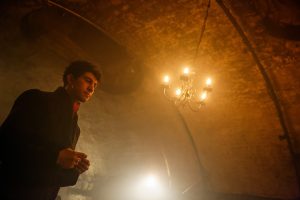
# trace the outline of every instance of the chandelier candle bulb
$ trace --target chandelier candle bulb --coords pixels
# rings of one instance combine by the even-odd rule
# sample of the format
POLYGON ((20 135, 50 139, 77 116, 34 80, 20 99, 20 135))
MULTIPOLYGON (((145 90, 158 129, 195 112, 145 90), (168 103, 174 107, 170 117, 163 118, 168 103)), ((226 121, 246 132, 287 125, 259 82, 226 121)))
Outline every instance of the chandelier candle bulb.
POLYGON ((175 93, 177 97, 181 95, 182 92, 180 88, 177 88, 175 92, 175 93))
POLYGON ((187 67, 186 66, 183 70, 183 75, 188 76, 190 72, 190 69, 187 67))
POLYGON ((170 77, 167 75, 165 75, 163 80, 165 84, 169 84, 170 80, 170 77))
POLYGON ((166 74, 163 78, 163 86, 165 87, 169 87, 170 83, 170 77, 167 75, 166 74))
POLYGON ((209 77, 206 81, 206 87, 209 87, 210 89, 212 82, 211 77, 210 79, 209 77))
POLYGON ((190 80, 190 71, 189 67, 185 67, 183 70, 183 72, 181 76, 180 75, 180 80, 185 81, 185 82, 190 80))
POLYGON ((182 72, 179 77, 180 83, 175 78, 174 81, 179 84, 177 87, 172 87, 172 84, 170 82, 170 78, 167 74, 163 78, 163 92, 165 97, 177 107, 184 107, 187 105, 191 110, 196 112, 200 110, 201 107, 205 105, 206 100, 212 91, 212 79, 209 77, 202 82, 203 87, 198 89, 198 84, 193 83, 201 83, 193 70, 192 72, 190 66, 184 66, 182 72))
POLYGON ((203 101, 207 98, 207 92, 203 92, 200 96, 200 100, 203 101))

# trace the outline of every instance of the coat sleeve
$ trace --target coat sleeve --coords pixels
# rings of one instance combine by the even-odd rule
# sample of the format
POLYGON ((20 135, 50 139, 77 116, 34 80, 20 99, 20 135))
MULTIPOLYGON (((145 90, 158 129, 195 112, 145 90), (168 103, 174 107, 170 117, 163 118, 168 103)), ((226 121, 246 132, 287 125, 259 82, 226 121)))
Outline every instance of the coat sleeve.
POLYGON ((43 127, 45 123, 45 107, 46 105, 39 90, 28 90, 19 96, 15 102, 8 116, 2 125, 0 130, 1 132, 0 144, 2 161, 12 167, 17 166, 23 170, 30 169, 38 169, 46 166, 50 167, 56 165, 57 155, 58 157, 59 149, 55 144, 51 144, 45 135, 44 129, 43 127))
POLYGON ((44 93, 38 90, 28 90, 19 96, 16 100, 8 116, 0 128, 0 158, 5 168, 4 170, 10 180, 21 181, 27 184, 34 184, 56 186, 66 186, 75 185, 80 174, 74 169, 63 169, 59 166, 56 163, 59 152, 62 148, 57 144, 53 143, 51 137, 55 137, 49 128, 49 117, 47 114, 49 100, 44 93))

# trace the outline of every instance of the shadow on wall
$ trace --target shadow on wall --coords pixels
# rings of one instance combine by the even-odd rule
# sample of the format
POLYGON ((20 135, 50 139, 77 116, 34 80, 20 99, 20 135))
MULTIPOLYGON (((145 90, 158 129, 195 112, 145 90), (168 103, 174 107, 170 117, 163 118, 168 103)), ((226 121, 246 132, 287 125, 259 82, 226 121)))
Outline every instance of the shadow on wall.
POLYGON ((300 41, 300 2, 297 0, 287 0, 283 1, 279 0, 255 0, 253 1, 256 12, 260 15, 262 19, 262 23, 270 34, 276 37, 283 38, 291 40, 300 41))
POLYGON ((128 53, 128 51, 105 33, 101 31, 79 18, 62 10, 52 7, 43 7, 27 13, 22 19, 21 26, 22 33, 30 40, 35 40, 40 37, 55 36, 67 41, 66 43, 70 43, 70 49, 83 57, 87 57, 95 63, 100 65, 103 75, 102 84, 101 88, 108 93, 119 94, 125 94, 135 91, 140 86, 144 76, 142 62, 128 53))

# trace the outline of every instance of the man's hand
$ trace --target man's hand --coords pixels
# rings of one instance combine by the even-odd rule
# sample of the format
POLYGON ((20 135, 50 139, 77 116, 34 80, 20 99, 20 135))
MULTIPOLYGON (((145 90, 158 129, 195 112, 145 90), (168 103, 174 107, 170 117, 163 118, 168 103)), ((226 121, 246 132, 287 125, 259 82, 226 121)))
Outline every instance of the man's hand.
MULTIPOLYGON (((87 155, 86 154, 79 152, 77 152, 71 149, 72 148, 68 148, 60 151, 57 160, 57 164, 61 166, 61 167, 65 169, 69 169, 74 168, 74 167, 79 165, 80 162, 81 164, 81 160, 88 160, 86 159, 87 155)), ((89 162, 88 163, 89 165, 89 162)))
POLYGON ((75 168, 80 174, 88 170, 88 169, 90 165, 90 164, 89 160, 85 158, 81 158, 81 160, 77 163, 79 164, 75 165, 75 168))

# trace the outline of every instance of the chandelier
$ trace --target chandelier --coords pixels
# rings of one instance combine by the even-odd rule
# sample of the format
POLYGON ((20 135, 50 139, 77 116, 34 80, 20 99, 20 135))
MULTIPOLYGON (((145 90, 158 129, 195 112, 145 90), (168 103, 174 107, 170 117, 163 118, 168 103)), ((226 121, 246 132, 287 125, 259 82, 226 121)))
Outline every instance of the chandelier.
POLYGON ((164 96, 176 106, 181 107, 189 106, 192 111, 199 111, 201 107, 205 105, 205 102, 209 94, 212 90, 212 82, 211 78, 207 78, 203 87, 202 88, 197 86, 195 86, 195 73, 191 71, 189 67, 185 67, 182 74, 180 75, 179 79, 179 83, 180 83, 178 87, 175 87, 171 86, 171 79, 169 75, 164 75, 162 84, 164 96))
MULTIPOLYGON (((184 107, 188 105, 192 111, 199 111, 201 107, 205 105, 205 102, 209 94, 212 90, 212 80, 208 77, 203 87, 198 87, 198 82, 195 78, 195 72, 191 71, 189 67, 184 67, 183 72, 178 79, 180 83, 178 87, 175 87, 175 91, 170 85, 171 80, 170 76, 166 75, 164 76, 162 85, 164 94, 167 98, 169 100, 176 106, 180 106, 184 107)), ((205 29, 209 11, 210 5, 210 0, 208 0, 205 16, 202 24, 198 42, 194 58, 192 63, 196 64, 196 61, 202 40, 205 29)))

